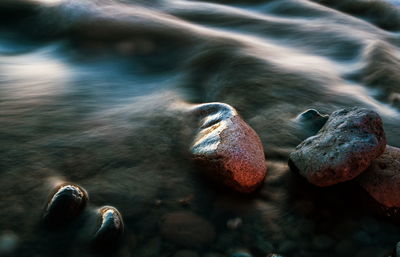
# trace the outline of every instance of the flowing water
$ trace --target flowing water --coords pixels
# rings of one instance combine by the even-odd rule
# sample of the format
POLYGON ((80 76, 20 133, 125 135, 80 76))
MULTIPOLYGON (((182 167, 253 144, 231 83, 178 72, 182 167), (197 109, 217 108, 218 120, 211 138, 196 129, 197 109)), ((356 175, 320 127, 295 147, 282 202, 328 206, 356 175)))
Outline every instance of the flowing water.
POLYGON ((361 106, 377 111, 383 119, 389 145, 400 147, 400 10, 389 2, 360 0, 251 0, 212 1, 159 0, 0 0, 0 256, 101 256, 87 248, 88 235, 83 222, 61 231, 48 231, 41 226, 42 213, 52 187, 60 181, 70 181, 84 187, 90 195, 88 211, 110 204, 120 210, 125 222, 125 236, 120 247, 106 256, 172 256, 182 248, 159 235, 163 215, 184 209, 201 216, 215 227, 217 237, 211 245, 193 250, 203 257, 213 253, 227 256, 240 248, 261 257, 274 252, 290 257, 333 256, 381 257, 390 252, 400 237, 400 230, 396 222, 378 215, 362 205, 354 184, 343 190, 318 189, 296 178, 287 166, 288 153, 311 133, 297 125, 294 118, 305 109, 313 108, 328 114, 345 106, 361 106), (265 148, 269 172, 262 188, 254 194, 243 196, 228 191, 203 179, 192 163, 187 152, 196 126, 184 113, 190 104, 216 101, 231 104, 260 136, 265 148), (242 225, 234 231, 227 226, 227 221, 240 217, 242 225))

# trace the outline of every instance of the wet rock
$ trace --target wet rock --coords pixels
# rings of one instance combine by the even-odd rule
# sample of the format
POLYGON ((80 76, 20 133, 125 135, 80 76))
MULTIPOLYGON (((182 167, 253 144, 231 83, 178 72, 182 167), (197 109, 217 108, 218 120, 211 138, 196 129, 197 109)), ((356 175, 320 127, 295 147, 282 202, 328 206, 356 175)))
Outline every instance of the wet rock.
POLYGON ((0 256, 11 256, 15 250, 18 244, 19 239, 18 238, 18 237, 14 232, 10 231, 6 231, 0 234, 0 256))
POLYGON ((200 255, 196 252, 189 250, 181 250, 177 252, 172 256, 175 257, 200 257, 200 255))
POLYGON ((111 206, 104 206, 98 210, 99 220, 99 227, 95 234, 93 238, 93 248, 101 250, 114 248, 116 246, 117 246, 123 234, 124 230, 124 226, 121 214, 119 212, 117 209, 111 206))
POLYGON ((304 129, 310 132, 310 134, 314 134, 318 132, 324 125, 328 119, 330 115, 325 115, 314 109, 308 109, 302 113, 297 116, 295 120, 297 124, 301 125, 304 129))
POLYGON ((229 255, 229 257, 252 257, 252 256, 251 254, 244 251, 238 251, 240 252, 236 252, 229 255))
POLYGON ((178 211, 167 214, 164 218, 160 228, 162 236, 166 239, 176 244, 184 247, 195 248, 199 248, 207 245, 214 241, 216 234, 214 227, 207 221, 201 217, 191 212, 187 211, 178 211))
POLYGON ((353 179, 362 172, 367 169, 371 162, 384 152, 386 145, 386 140, 382 125, 382 120, 376 112, 361 108, 350 108, 333 112, 326 123, 317 135, 308 138, 296 147, 295 151, 289 155, 289 164, 292 169, 297 171, 307 179, 311 183, 318 186, 328 186, 353 179))
POLYGON ((215 179, 240 192, 250 192, 255 190, 263 181, 266 175, 266 169, 267 169, 263 147, 260 139, 256 132, 240 117, 234 108, 226 104, 220 103, 209 103, 200 105, 195 107, 194 111, 201 121, 200 128, 191 147, 191 153, 194 160, 202 167, 206 174, 215 179))
POLYGON ((400 208, 400 148, 389 146, 387 146, 385 151, 382 155, 372 162, 371 166, 360 176, 359 183, 374 199, 385 207, 390 208, 400 208))
POLYGON ((88 199, 88 195, 86 191, 81 187, 77 185, 71 184, 66 183, 61 185, 56 188, 54 193, 51 196, 46 206, 43 218, 46 225, 50 227, 56 227, 65 226, 80 215, 86 206, 88 199))
POLYGON ((235 230, 239 228, 243 223, 242 219, 239 217, 235 217, 237 218, 229 219, 227 222, 227 228, 229 228, 231 230, 235 230))

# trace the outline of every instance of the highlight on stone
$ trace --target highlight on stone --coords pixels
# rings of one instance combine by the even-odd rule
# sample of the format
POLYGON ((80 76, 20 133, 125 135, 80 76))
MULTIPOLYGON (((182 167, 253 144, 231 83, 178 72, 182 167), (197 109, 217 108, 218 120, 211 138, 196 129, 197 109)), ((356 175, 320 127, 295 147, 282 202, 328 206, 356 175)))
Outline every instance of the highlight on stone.
POLYGON ((63 184, 58 186, 51 195, 49 200, 45 208, 43 219, 45 224, 50 227, 60 227, 68 225, 71 221, 75 219, 82 213, 86 206, 89 198, 87 192, 81 187, 77 185, 68 183, 63 184))
POLYGON ((122 216, 118 210, 114 207, 110 206, 102 206, 98 211, 98 228, 93 237, 93 247, 98 250, 111 249, 118 245, 123 235, 124 231, 124 225, 123 221, 122 216))
POLYGON ((199 121, 199 128, 196 135, 190 150, 192 157, 199 165, 201 170, 209 176, 222 183, 240 192, 251 192, 255 190, 262 184, 267 172, 267 168, 263 146, 261 140, 257 134, 242 118, 232 106, 222 103, 208 103, 195 106, 192 111, 199 121))

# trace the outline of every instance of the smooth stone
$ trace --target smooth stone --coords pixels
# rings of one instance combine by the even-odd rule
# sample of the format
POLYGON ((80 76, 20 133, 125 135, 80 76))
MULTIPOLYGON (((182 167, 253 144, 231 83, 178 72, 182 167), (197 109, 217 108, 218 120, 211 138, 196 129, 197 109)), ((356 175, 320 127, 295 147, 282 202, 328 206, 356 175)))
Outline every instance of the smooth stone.
POLYGON ((359 183, 377 202, 388 208, 394 207, 399 208, 400 206, 400 148, 390 146, 386 146, 386 150, 382 155, 372 162, 371 166, 360 176, 359 183))
POLYGON ((305 129, 310 131, 311 134, 314 134, 318 132, 324 125, 328 119, 329 115, 322 114, 318 111, 314 109, 308 109, 300 114, 296 117, 295 121, 305 129))
POLYGON ((227 222, 227 228, 229 228, 231 230, 235 230, 239 228, 243 223, 243 220, 239 217, 235 217, 237 218, 229 219, 227 222))
POLYGON ((229 257, 252 257, 252 255, 246 252, 237 252, 230 254, 229 257))
POLYGON ((162 236, 166 239, 176 244, 184 247, 193 248, 199 248, 208 245, 215 240, 216 234, 214 227, 207 221, 201 217, 194 213, 187 211, 176 211, 168 214, 164 216, 163 221, 160 228, 162 236))
POLYGON ((94 235, 93 240, 93 245, 95 248, 103 250, 104 249, 114 248, 119 242, 123 234, 124 230, 124 225, 122 217, 119 211, 115 207, 109 206, 105 206, 98 209, 99 221, 99 227, 94 235))
POLYGON ((196 252, 189 250, 181 250, 177 252, 172 256, 175 257, 200 257, 200 255, 196 252))
POLYGON ((192 157, 203 169, 207 175, 224 184, 240 192, 251 192, 258 188, 263 182, 267 171, 267 167, 262 143, 256 132, 242 119, 234 108, 226 104, 220 103, 209 103, 196 106, 193 111, 201 121, 199 129, 190 150, 192 157))
POLYGON ((376 112, 361 108, 349 108, 339 110, 332 113, 326 123, 316 135, 308 138, 296 147, 295 151, 289 154, 289 165, 293 170, 297 171, 311 183, 317 186, 328 186, 353 179, 368 168, 371 163, 385 151, 386 145, 386 140, 381 118, 376 112))
POLYGON ((19 239, 17 235, 14 232, 10 231, 6 231, 0 234, 0 256, 4 256, 11 255, 17 247, 19 239))
POLYGON ((86 191, 81 187, 77 185, 65 183, 57 187, 47 203, 43 217, 44 222, 47 226, 54 227, 60 227, 66 225, 76 218, 82 213, 85 208, 88 201, 88 195, 86 191))

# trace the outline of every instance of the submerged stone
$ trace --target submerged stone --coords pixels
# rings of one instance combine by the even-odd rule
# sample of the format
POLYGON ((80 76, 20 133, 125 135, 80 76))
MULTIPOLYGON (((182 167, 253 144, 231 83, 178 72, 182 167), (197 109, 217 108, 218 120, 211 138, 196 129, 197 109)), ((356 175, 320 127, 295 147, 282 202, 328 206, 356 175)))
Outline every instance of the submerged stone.
POLYGON ((385 207, 390 208, 400 208, 400 148, 394 147, 387 145, 385 151, 382 155, 372 162, 371 166, 360 176, 359 183, 374 199, 385 207))
POLYGON ((195 248, 200 248, 209 245, 215 239, 216 233, 214 227, 207 221, 201 217, 194 213, 187 211, 178 211, 167 214, 164 218, 160 228, 162 236, 166 239, 176 244, 184 247, 195 248))
POLYGON ((266 175, 267 167, 262 143, 258 135, 238 114, 234 108, 226 104, 220 103, 211 103, 199 105, 193 110, 201 120, 200 128, 191 147, 191 153, 193 158, 203 169, 207 175, 240 192, 250 192, 255 190, 263 181, 266 175))
POLYGON ((93 244, 95 248, 100 249, 107 249, 115 247, 119 242, 123 234, 124 230, 124 226, 121 214, 117 209, 111 206, 105 206, 97 210, 100 218, 99 227, 94 236, 93 240, 93 244))
POLYGON ((318 186, 328 186, 353 179, 368 168, 372 161, 378 157, 384 152, 386 145, 386 140, 381 119, 377 113, 373 111, 361 108, 350 108, 336 111, 332 113, 326 123, 316 135, 308 138, 296 147, 295 151, 289 155, 289 164, 292 169, 296 170, 302 175, 311 183, 318 186))
POLYGON ((81 187, 77 185, 71 184, 63 184, 58 186, 55 191, 52 195, 46 206, 43 218, 46 225, 53 227, 65 226, 80 215, 86 206, 88 199, 88 195, 86 191, 81 187))
POLYGON ((295 120, 297 124, 298 124, 305 130, 306 130, 310 132, 310 134, 314 134, 318 132, 324 125, 328 119, 329 115, 322 114, 318 111, 314 109, 308 109, 297 116, 295 120))

